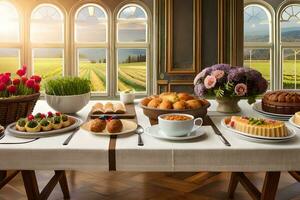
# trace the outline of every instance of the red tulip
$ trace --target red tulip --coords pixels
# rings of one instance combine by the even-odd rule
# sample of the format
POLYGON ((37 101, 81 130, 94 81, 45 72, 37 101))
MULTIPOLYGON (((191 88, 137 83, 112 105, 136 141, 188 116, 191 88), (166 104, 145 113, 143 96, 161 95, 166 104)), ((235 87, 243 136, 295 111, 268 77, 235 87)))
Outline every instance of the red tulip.
POLYGON ((10 78, 11 77, 6 74, 5 74, 1 76, 0 77, 0 82, 1 82, 8 85, 11 81, 10 78))
POLYGON ((22 83, 25 84, 28 79, 26 78, 28 77, 22 76, 21 79, 22 79, 22 83))
POLYGON ((13 85, 19 85, 20 83, 20 79, 16 78, 13 80, 13 85))
POLYGON ((35 82, 33 79, 30 79, 26 81, 25 85, 29 88, 34 88, 35 82))
POLYGON ((21 77, 25 75, 26 73, 26 69, 25 71, 22 67, 22 69, 17 70, 16 74, 17 72, 17 76, 18 75, 21 77))
POLYGON ((3 74, 7 76, 10 77, 11 75, 11 73, 7 72, 3 74))
POLYGON ((7 88, 8 92, 12 94, 16 93, 17 88, 13 85, 9 85, 7 88))
POLYGON ((35 92, 39 92, 40 90, 40 85, 36 83, 35 83, 33 87, 35 92))
POLYGON ((34 82, 40 83, 41 81, 41 77, 37 75, 33 75, 33 77, 32 75, 30 79, 34 79, 36 81, 34 82))
POLYGON ((6 89, 6 85, 4 83, 0 83, 0 91, 4 91, 6 89))

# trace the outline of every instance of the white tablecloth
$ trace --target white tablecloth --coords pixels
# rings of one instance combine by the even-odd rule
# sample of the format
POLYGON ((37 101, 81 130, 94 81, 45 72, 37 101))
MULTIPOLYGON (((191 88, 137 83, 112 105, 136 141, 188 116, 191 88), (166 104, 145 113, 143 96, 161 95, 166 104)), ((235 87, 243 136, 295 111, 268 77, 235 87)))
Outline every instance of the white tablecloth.
MULTIPOLYGON (((217 126, 231 144, 232 146, 228 147, 223 144, 210 126, 205 126, 206 135, 194 140, 182 142, 173 142, 156 139, 143 133, 142 137, 145 145, 141 147, 137 145, 137 135, 130 135, 118 137, 116 143, 116 170, 121 171, 277 171, 300 170, 300 130, 294 129, 298 132, 295 139, 288 142, 275 144, 265 144, 246 141, 236 137, 234 133, 226 131, 221 126, 220 122, 225 116, 215 111, 215 102, 211 101, 212 105, 209 114, 217 126)), ((108 155, 109 137, 101 136, 95 136, 80 129, 71 141, 69 145, 63 146, 62 144, 69 134, 40 139, 32 143, 19 145, 0 145, 0 169, 36 169, 45 170, 62 169, 85 170, 108 170, 108 155)), ((148 118, 143 115, 141 108, 136 107, 138 123, 145 128, 151 126, 148 118)), ((250 116, 259 116, 245 101, 241 101, 240 105, 243 110, 242 114, 250 116)), ((91 101, 83 110, 78 113, 79 118, 85 119, 95 101, 91 101)), ((34 111, 45 112, 51 110, 44 101, 39 101, 34 111)), ((18 139, 11 136, 6 136, 1 142, 23 141, 25 139, 18 139)))

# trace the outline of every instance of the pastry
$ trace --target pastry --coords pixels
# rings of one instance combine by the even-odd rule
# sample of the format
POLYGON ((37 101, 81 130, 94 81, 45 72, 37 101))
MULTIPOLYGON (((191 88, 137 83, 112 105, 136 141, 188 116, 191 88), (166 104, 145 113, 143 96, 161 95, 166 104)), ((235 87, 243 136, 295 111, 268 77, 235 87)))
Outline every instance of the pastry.
POLYGON ((283 90, 279 90, 277 91, 268 92, 263 96, 262 101, 262 110, 266 111, 267 112, 279 114, 287 114, 292 115, 297 112, 300 111, 300 92, 291 91, 283 90))
POLYGON ((178 97, 176 93, 177 92, 165 92, 159 95, 159 97, 163 100, 167 100, 173 103, 178 101, 178 97))
POLYGON ((124 114, 126 111, 126 109, 123 103, 114 103, 113 105, 113 109, 115 114, 124 114))
POLYGON ((53 117, 52 123, 53 129, 58 130, 56 129, 61 129, 63 127, 63 123, 61 118, 62 117, 57 115, 53 117))
POLYGON ((149 97, 147 97, 141 100, 141 103, 143 106, 147 106, 148 104, 152 99, 149 97))
POLYGON ((176 110, 185 110, 186 108, 186 102, 183 100, 181 100, 173 104, 173 108, 176 110))
POLYGON ((239 116, 232 116, 227 124, 233 128, 239 131, 253 135, 269 137, 284 137, 288 135, 288 132, 284 122, 278 121, 277 120, 263 119, 247 117, 239 116))
POLYGON ((160 104, 162 101, 160 98, 156 98, 152 99, 148 104, 148 107, 153 108, 157 108, 160 104))
POLYGON ((38 122, 42 120, 42 114, 41 113, 37 113, 34 117, 36 121, 37 119, 38 122))
POLYGON ((92 108, 92 114, 102 114, 106 111, 104 111, 104 107, 102 103, 96 103, 92 108))
POLYGON ((114 112, 114 108, 112 103, 111 102, 107 102, 104 106, 104 113, 109 114, 115 113, 114 112))
POLYGON ((52 123, 46 119, 45 118, 41 120, 40 119, 40 123, 39 121, 42 130, 45 131, 50 131, 52 128, 52 123))
POLYGON ((67 127, 71 125, 71 121, 69 117, 67 115, 63 114, 61 115, 62 123, 63 127, 67 127))
POLYGON ((186 101, 186 107, 189 109, 196 109, 201 107, 202 106, 201 102, 198 102, 200 101, 193 99, 195 100, 190 100, 186 101))
POLYGON ((102 119, 97 118, 95 119, 90 121, 89 124, 89 130, 93 132, 102 132, 106 127, 106 120, 102 120, 102 119))
POLYGON ((188 93, 182 92, 183 93, 178 93, 177 95, 179 100, 183 100, 186 101, 194 99, 194 97, 189 95, 188 93))
POLYGON ((173 107, 173 105, 171 101, 167 100, 163 100, 159 105, 158 108, 161 109, 172 109, 173 107))
POLYGON ((123 128, 123 124, 122 124, 121 120, 117 119, 111 119, 113 120, 109 120, 107 123, 107 131, 110 133, 116 133, 121 132, 123 128))
POLYGON ((300 112, 296 112, 294 116, 294 120, 293 118, 295 124, 300 125, 300 112))
POLYGON ((41 126, 40 125, 36 120, 32 119, 33 120, 28 120, 25 126, 26 131, 29 132, 39 132, 41 130, 41 126))
POLYGON ((26 131, 25 124, 26 126, 26 119, 25 118, 21 118, 17 121, 16 126, 16 130, 20 131, 24 131, 22 132, 26 131))

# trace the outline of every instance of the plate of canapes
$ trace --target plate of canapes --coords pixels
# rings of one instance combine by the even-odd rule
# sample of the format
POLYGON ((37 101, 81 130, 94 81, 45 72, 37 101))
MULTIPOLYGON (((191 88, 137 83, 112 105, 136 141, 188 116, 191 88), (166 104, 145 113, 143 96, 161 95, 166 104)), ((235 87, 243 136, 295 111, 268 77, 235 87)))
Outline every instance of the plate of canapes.
POLYGON ((75 129, 81 125, 82 120, 65 114, 48 112, 47 114, 39 113, 35 115, 30 115, 25 118, 21 118, 16 122, 11 124, 7 127, 7 131, 17 137, 23 137, 27 138, 34 137, 46 137, 62 133, 65 133, 75 129))
POLYGON ((100 116, 99 118, 93 119, 87 122, 81 126, 81 128, 93 134, 98 135, 103 135, 107 136, 112 135, 120 135, 129 133, 134 132, 137 128, 137 124, 134 122, 129 120, 121 119, 120 119, 116 116, 109 116, 111 117, 105 116, 100 116))
POLYGON ((143 110, 144 114, 151 119, 157 119, 159 115, 170 113, 181 113, 193 115, 195 117, 200 117, 204 118, 206 116, 208 107, 211 105, 206 99, 199 98, 184 92, 178 92, 180 93, 172 92, 165 92, 158 95, 153 95, 145 98, 140 101, 140 106, 143 110))

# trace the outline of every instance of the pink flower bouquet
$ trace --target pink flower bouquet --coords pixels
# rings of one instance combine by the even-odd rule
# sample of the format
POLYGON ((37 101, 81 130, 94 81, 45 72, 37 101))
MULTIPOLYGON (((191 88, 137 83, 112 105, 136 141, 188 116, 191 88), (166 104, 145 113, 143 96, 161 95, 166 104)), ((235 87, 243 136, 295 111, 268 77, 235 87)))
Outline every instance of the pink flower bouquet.
POLYGON ((215 96, 218 98, 226 97, 235 98, 233 97, 242 98, 248 98, 249 101, 254 101, 256 96, 261 94, 265 92, 268 87, 268 83, 265 78, 263 78, 261 73, 253 69, 245 67, 235 67, 225 64, 218 64, 207 68, 203 70, 195 77, 194 82, 195 87, 194 88, 195 94, 199 96, 215 96))
POLYGON ((40 91, 40 87, 41 77, 36 75, 31 76, 29 79, 26 76, 27 66, 23 65, 24 66, 15 73, 19 76, 12 79, 11 77, 11 73, 1 73, 0 76, 0 98, 4 98, 13 96, 28 95, 32 94, 37 93, 40 91))

